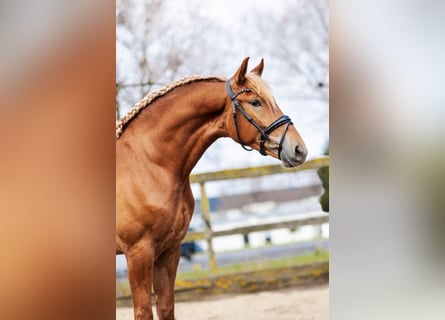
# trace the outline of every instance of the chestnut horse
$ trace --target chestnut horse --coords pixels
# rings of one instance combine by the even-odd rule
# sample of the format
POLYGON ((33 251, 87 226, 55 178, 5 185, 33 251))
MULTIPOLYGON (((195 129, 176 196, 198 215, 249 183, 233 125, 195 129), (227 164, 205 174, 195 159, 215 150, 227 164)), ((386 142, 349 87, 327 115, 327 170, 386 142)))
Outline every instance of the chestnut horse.
POLYGON ((261 76, 263 69, 263 60, 247 74, 248 58, 245 58, 232 78, 194 76, 182 79, 146 96, 118 123, 116 130, 116 252, 125 254, 127 262, 129 279, 133 300, 135 320, 153 319, 151 301, 152 285, 156 296, 156 310, 160 320, 174 320, 174 284, 181 251, 181 242, 187 232, 194 208, 194 202, 189 179, 190 172, 207 148, 219 137, 230 137, 247 150, 257 149, 261 154, 278 158, 286 168, 304 163, 307 153, 305 144, 289 118, 282 113, 261 76))

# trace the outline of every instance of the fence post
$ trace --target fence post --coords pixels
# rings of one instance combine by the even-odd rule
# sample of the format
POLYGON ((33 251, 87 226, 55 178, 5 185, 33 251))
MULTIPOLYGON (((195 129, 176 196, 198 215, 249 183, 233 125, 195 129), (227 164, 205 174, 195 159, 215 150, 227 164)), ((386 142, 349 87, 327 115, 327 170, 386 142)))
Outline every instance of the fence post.
POLYGON ((209 265, 211 271, 215 271, 217 269, 217 265, 215 255, 213 248, 212 239, 212 231, 210 217, 210 208, 209 201, 206 194, 204 182, 200 182, 201 202, 201 208, 205 224, 205 234, 208 246, 209 265))

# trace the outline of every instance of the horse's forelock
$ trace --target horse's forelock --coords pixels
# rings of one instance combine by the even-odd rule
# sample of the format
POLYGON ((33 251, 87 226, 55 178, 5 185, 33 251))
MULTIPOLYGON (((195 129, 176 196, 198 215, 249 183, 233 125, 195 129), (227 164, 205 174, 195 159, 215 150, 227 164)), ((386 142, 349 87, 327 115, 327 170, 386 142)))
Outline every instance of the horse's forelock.
POLYGON ((269 86, 268 83, 259 76, 253 73, 247 73, 246 76, 247 82, 247 86, 259 95, 270 102, 273 106, 274 104, 274 98, 272 94, 269 86))

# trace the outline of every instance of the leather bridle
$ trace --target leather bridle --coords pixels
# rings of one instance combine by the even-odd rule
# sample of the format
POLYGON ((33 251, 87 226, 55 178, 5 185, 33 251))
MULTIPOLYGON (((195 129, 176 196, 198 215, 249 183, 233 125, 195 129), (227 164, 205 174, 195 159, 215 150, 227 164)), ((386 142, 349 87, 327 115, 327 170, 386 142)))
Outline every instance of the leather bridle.
POLYGON ((279 142, 278 149, 278 158, 281 160, 280 154, 282 149, 282 145, 284 141, 289 125, 293 124, 291 120, 287 115, 283 115, 269 125, 267 128, 263 129, 248 115, 239 102, 236 98, 241 94, 247 92, 253 92, 253 90, 246 88, 242 89, 234 94, 230 85, 230 78, 226 83, 226 89, 228 94, 232 101, 232 111, 234 119, 235 126, 238 138, 238 141, 244 150, 251 151, 253 150, 253 148, 249 148, 244 145, 240 136, 238 125, 237 114, 237 110, 243 115, 245 119, 255 127, 261 135, 260 140, 260 153, 265 156, 266 154, 264 145, 266 141, 270 140, 269 135, 271 133, 278 128, 285 125, 279 142))

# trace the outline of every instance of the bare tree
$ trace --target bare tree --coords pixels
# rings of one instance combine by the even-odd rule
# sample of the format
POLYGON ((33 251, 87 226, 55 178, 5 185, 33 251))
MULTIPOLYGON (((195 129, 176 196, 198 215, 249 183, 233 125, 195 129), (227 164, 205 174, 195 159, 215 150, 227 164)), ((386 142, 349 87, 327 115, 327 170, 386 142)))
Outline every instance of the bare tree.
POLYGON ((168 0, 147 0, 143 1, 131 0, 121 0, 117 5, 116 17, 117 23, 117 40, 116 97, 117 119, 121 112, 129 109, 136 102, 151 90, 184 76, 199 73, 205 74, 210 73, 219 68, 219 61, 216 56, 202 53, 213 51, 213 39, 209 38, 210 34, 218 33, 216 25, 201 13, 198 2, 187 3, 180 17, 172 17, 168 6, 177 5, 181 2, 168 0))
POLYGON ((254 24, 261 33, 262 40, 259 46, 259 50, 267 52, 272 56, 280 60, 289 69, 294 71, 301 76, 309 87, 323 100, 327 100, 328 94, 328 77, 329 55, 328 51, 329 39, 328 26, 329 28, 328 0, 294 0, 292 1, 287 1, 280 13, 273 12, 259 13, 254 24))
POLYGON ((152 34, 162 9, 162 1, 158 0, 148 0, 139 2, 134 0, 121 0, 117 3, 116 12, 116 33, 117 57, 116 80, 116 99, 117 119, 120 119, 121 105, 126 105, 127 108, 135 102, 136 96, 141 97, 145 90, 150 90, 152 83, 152 64, 148 57, 147 52, 150 48, 152 34))

